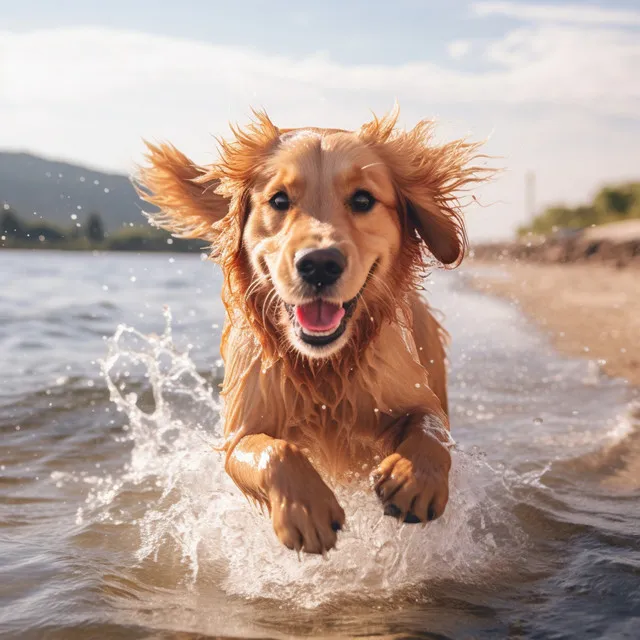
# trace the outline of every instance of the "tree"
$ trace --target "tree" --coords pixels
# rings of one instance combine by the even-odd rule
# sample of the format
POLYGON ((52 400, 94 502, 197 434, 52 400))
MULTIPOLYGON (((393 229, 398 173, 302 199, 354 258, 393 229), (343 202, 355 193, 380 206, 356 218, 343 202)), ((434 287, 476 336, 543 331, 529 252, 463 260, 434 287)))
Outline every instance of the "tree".
POLYGON ((10 209, 5 209, 0 216, 0 235, 17 238, 24 238, 26 234, 26 230, 14 211, 10 209))
POLYGON ((599 191, 594 200, 594 206, 602 220, 608 220, 623 219, 629 217, 632 209, 637 197, 637 184, 630 183, 619 185, 605 187, 599 191))
POLYGON ((96 243, 100 243, 104 241, 105 236, 104 227, 100 216, 97 212, 92 212, 87 219, 87 236, 90 241, 96 243))

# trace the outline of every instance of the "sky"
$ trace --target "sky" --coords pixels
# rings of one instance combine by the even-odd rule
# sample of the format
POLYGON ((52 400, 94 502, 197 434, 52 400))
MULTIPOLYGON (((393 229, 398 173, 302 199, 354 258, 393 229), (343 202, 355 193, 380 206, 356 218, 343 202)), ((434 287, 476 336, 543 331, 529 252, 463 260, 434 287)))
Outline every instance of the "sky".
POLYGON ((277 125, 354 128, 400 103, 402 125, 409 128, 422 118, 436 118, 440 140, 463 136, 486 141, 485 151, 495 157, 493 164, 503 170, 493 182, 477 191, 478 202, 466 208, 471 240, 504 239, 531 216, 525 203, 525 175, 535 174, 535 213, 554 203, 575 204, 586 201, 605 183, 640 178, 640 0, 603 0, 581 3, 441 0, 327 0, 319 2, 181 0, 177 2, 130 0, 49 2, 0 0, 0 149, 21 150, 115 172, 130 173, 143 154, 142 139, 170 141, 200 163, 216 161, 215 135, 229 135, 228 122, 247 123, 251 107, 264 108, 277 125))

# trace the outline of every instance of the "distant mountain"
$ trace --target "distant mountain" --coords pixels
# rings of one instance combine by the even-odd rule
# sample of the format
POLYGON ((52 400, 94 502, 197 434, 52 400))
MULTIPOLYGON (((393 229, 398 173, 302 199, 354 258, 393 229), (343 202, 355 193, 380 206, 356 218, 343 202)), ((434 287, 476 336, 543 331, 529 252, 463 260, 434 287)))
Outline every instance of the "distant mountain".
POLYGON ((123 175, 104 173, 68 163, 50 160, 24 153, 0 152, 0 207, 6 203, 24 219, 41 218, 49 223, 67 227, 72 226, 72 215, 77 215, 77 222, 84 222, 89 213, 94 211, 100 214, 106 229, 114 231, 130 223, 137 225, 147 225, 141 213, 143 209, 148 211, 153 209, 138 198, 128 178, 123 175))

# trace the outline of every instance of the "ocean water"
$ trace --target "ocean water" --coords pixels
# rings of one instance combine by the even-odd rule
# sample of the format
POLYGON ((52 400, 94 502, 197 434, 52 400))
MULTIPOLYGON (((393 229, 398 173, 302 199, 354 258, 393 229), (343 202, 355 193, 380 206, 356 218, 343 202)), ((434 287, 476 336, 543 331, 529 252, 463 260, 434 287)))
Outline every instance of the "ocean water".
POLYGON ((217 387, 222 375, 218 349, 223 320, 218 269, 195 256, 2 251, 0 258, 4 286, 0 298, 0 630, 2 638, 192 638, 213 637, 640 638, 640 415, 637 392, 622 381, 602 377, 597 362, 562 357, 515 307, 467 289, 464 271, 432 274, 427 286, 429 302, 445 313, 445 325, 452 334, 450 385, 452 435, 456 441, 449 504, 444 518, 425 526, 401 525, 384 516, 366 481, 336 490, 348 520, 337 547, 324 558, 299 556, 278 544, 267 517, 251 506, 225 474, 221 455, 214 450, 221 433, 217 387))

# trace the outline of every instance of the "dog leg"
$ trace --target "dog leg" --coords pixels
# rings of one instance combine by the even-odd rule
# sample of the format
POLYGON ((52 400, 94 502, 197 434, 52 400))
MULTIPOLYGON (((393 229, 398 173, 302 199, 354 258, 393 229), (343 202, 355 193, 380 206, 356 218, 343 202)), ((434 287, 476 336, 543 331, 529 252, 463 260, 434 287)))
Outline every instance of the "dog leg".
POLYGON ((415 523, 432 521, 442 515, 445 509, 449 496, 448 480, 451 463, 451 458, 448 446, 450 440, 447 428, 438 417, 429 415, 412 416, 403 430, 402 437, 394 453, 383 460, 371 475, 373 487, 384 506, 384 513, 407 523, 415 523))
POLYGON ((345 516, 332 491, 325 483, 306 457, 294 444, 262 434, 244 436, 227 456, 226 471, 244 494, 267 506, 277 538, 288 548, 309 553, 321 554, 335 547, 338 531, 344 526, 345 516))

